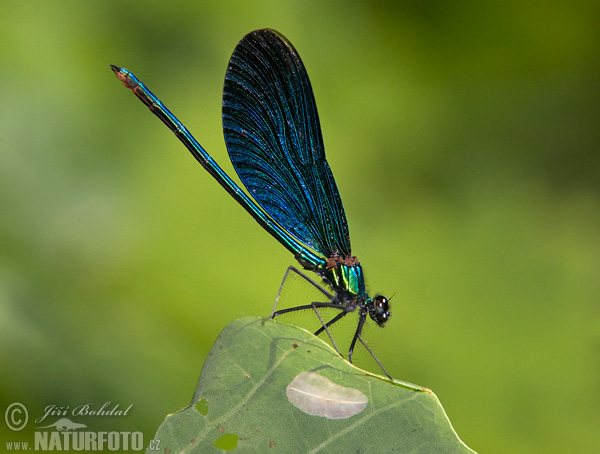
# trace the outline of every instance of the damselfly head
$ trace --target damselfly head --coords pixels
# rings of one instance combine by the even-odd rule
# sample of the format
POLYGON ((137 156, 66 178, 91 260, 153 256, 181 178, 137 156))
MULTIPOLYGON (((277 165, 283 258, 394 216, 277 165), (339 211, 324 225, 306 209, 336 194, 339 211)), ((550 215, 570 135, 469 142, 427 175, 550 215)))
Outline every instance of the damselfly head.
POLYGON ((389 311, 389 303, 387 298, 381 295, 376 295, 372 300, 370 304, 369 311, 370 316, 379 326, 383 327, 388 320, 391 315, 389 311))

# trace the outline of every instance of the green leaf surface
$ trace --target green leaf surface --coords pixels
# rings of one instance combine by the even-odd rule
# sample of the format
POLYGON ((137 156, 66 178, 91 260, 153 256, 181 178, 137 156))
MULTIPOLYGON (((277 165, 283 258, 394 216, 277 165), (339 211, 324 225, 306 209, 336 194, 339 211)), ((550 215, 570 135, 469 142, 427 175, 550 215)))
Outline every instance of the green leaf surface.
POLYGON ((232 450, 238 452, 289 452, 432 453, 474 453, 457 437, 436 395, 427 388, 375 375, 355 367, 342 358, 327 344, 302 328, 272 320, 248 317, 236 321, 227 326, 217 339, 205 363, 191 404, 175 414, 168 415, 155 436, 163 452, 178 453, 206 453, 232 450), (291 402, 299 398, 303 403, 299 405, 291 402))

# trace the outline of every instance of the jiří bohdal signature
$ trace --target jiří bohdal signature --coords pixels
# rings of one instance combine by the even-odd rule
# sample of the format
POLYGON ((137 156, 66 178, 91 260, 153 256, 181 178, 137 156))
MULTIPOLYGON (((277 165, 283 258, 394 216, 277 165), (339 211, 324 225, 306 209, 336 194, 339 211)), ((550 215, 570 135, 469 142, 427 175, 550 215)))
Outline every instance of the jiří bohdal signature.
POLYGON ((109 400, 96 409, 94 408, 94 404, 88 403, 74 407, 72 411, 70 406, 49 405, 44 410, 44 414, 35 420, 35 423, 42 423, 47 417, 58 416, 112 416, 126 416, 133 406, 131 403, 127 408, 121 409, 120 404, 112 404, 109 400))

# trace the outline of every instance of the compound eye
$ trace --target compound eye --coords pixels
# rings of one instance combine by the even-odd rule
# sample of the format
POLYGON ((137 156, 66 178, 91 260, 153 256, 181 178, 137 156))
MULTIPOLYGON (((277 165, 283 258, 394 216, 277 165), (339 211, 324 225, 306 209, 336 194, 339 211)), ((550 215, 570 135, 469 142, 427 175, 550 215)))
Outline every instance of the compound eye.
POLYGON ((381 326, 386 323, 390 316, 388 299, 381 295, 377 295, 373 300, 373 309, 370 315, 373 320, 381 326))

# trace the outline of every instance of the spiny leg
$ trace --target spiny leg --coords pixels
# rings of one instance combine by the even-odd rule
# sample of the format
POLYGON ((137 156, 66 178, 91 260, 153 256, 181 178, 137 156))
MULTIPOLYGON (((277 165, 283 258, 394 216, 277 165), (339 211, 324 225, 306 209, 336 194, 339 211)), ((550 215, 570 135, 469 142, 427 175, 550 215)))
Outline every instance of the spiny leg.
MULTIPOLYGON (((344 311, 343 313, 344 315, 348 313, 347 308, 336 303, 314 302, 309 305, 305 305, 292 308, 285 309, 278 311, 274 312, 271 316, 271 318, 287 313, 292 312, 310 309, 313 309, 317 315, 322 325, 318 332, 326 331, 336 351, 339 355, 343 357, 326 325, 321 316, 317 308, 321 307, 332 308, 344 311)), ((336 319, 342 318, 339 315, 333 320, 328 323, 330 324, 336 319)))
POLYGON ((314 334, 316 336, 320 335, 321 333, 333 324, 345 316, 349 313, 349 311, 345 311, 340 313, 327 323, 316 331, 314 334))
POLYGON ((335 298, 320 285, 308 276, 293 266, 289 266, 285 273, 278 292, 275 300, 271 316, 272 319, 277 315, 285 312, 278 311, 278 313, 275 312, 278 303, 284 284, 287 279, 290 272, 291 271, 295 273, 306 280, 318 290, 326 296, 330 301, 335 302, 335 298))
POLYGON ((359 337, 366 319, 366 313, 364 310, 360 313, 358 325, 352 340, 350 347, 348 357, 349 355, 349 362, 352 363, 352 357, 354 349, 356 342, 359 337))
POLYGON ((362 344, 373 358, 374 358, 377 363, 386 376, 391 380, 389 381, 393 381, 393 379, 387 371, 383 365, 372 351, 367 345, 359 334, 358 338, 362 344))
POLYGON ((394 381, 382 364, 361 337, 361 333, 366 319, 366 311, 361 311, 359 320, 358 325, 351 343, 348 355, 349 357, 349 362, 352 363, 352 357, 357 339, 359 340, 369 353, 375 360, 387 377, 392 381, 394 381))
POLYGON ((327 333, 336 351, 343 357, 334 340, 331 334, 327 329, 327 326, 323 320, 317 308, 320 307, 331 307, 340 310, 344 310, 344 307, 335 302, 335 298, 320 285, 308 276, 293 266, 289 266, 286 271, 275 300, 271 316, 271 319, 277 316, 285 313, 308 309, 313 309, 320 321, 322 326, 318 332, 320 333, 324 329, 327 333), (285 282, 290 272, 294 272, 295 273, 307 281, 329 299, 332 303, 318 302, 314 302, 310 305, 308 305, 276 311, 276 308, 285 282))

